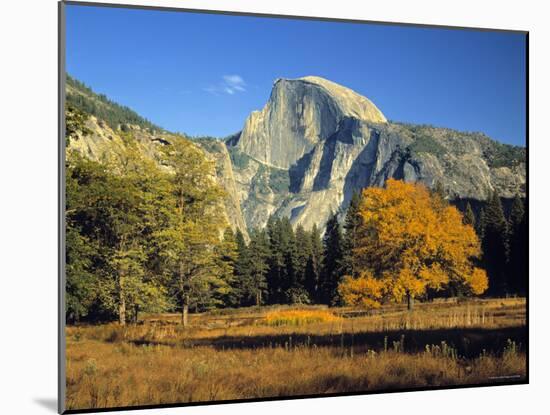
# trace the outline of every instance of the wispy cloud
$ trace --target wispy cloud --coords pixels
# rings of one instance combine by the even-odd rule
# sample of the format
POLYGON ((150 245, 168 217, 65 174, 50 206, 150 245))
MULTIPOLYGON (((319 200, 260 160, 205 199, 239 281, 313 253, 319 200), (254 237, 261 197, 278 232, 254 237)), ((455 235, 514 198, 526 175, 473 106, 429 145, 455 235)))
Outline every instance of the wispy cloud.
POLYGON ((234 74, 232 75, 226 75, 222 76, 222 81, 215 85, 210 85, 203 90, 214 95, 227 94, 232 95, 246 91, 246 83, 243 78, 239 75, 234 74))
POLYGON ((246 84, 241 76, 237 75, 225 75, 224 74, 223 79, 226 85, 226 89, 232 91, 231 94, 235 91, 243 92, 247 89, 245 89, 246 84))

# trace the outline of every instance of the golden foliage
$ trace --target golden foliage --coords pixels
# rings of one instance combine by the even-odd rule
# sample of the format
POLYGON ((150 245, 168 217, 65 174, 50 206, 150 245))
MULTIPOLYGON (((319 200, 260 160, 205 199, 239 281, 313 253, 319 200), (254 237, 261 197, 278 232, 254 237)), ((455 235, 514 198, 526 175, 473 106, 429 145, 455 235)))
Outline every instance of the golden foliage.
POLYGON ((467 282, 473 294, 479 295, 486 291, 488 287, 488 278, 485 270, 480 269, 475 267, 471 275, 466 276, 467 282))
POLYGON ((271 326, 279 326, 286 325, 299 326, 313 323, 332 322, 340 320, 341 319, 332 313, 326 310, 286 310, 284 311, 274 311, 266 314, 266 323, 271 326))
POLYGON ((348 278, 342 284, 346 304, 360 304, 372 307, 386 300, 398 302, 408 295, 414 297, 423 295, 427 289, 440 290, 451 285, 464 288, 473 294, 482 294, 488 285, 486 274, 473 266, 472 260, 480 255, 480 243, 472 226, 464 224, 461 213, 454 207, 449 205, 436 194, 432 195, 425 186, 389 179, 385 188, 370 187, 363 190, 359 212, 361 220, 358 232, 358 241, 353 253, 354 268, 362 274, 354 281, 348 278))
POLYGON ((345 276, 340 284, 339 283, 338 291, 345 304, 358 307, 369 308, 376 308, 380 307, 380 302, 377 300, 382 297, 387 288, 384 280, 374 278, 371 273, 363 272, 358 278, 354 278, 351 276, 345 276))

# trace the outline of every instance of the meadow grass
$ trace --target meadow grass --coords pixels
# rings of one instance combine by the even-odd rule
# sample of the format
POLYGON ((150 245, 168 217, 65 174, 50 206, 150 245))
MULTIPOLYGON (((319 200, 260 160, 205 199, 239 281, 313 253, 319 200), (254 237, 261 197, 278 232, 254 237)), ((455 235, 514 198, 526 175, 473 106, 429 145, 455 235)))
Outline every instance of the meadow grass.
POLYGON ((341 317, 338 317, 328 310, 305 310, 295 310, 273 311, 266 314, 265 319, 267 325, 272 326, 282 326, 286 325, 297 326, 301 326, 316 323, 336 322, 341 320, 341 317))
POLYGON ((396 306, 387 307, 385 312, 365 313, 349 309, 328 309, 321 307, 285 307, 253 308, 224 313, 219 311, 191 316, 191 327, 185 329, 178 324, 175 315, 148 315, 141 324, 123 327, 113 324, 67 327, 67 408, 74 409, 142 405, 365 391, 497 382, 522 379, 526 376, 525 334, 525 301, 521 299, 500 299, 457 303, 420 304, 412 314, 396 306), (308 316, 330 315, 327 321, 308 316))

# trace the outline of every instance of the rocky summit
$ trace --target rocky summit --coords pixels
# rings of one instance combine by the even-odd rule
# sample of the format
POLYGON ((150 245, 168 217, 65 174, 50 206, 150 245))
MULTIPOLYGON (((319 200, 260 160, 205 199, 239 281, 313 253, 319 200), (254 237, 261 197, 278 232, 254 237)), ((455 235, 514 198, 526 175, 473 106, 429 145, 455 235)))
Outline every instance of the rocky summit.
POLYGON ((301 224, 308 229, 315 223, 323 227, 331 212, 343 212, 353 193, 367 186, 382 186, 389 177, 423 183, 430 187, 441 184, 449 199, 469 199, 484 200, 495 190, 503 197, 524 196, 526 179, 525 148, 500 144, 481 133, 466 133, 444 128, 389 122, 378 108, 368 99, 347 88, 322 78, 309 76, 297 79, 279 79, 275 81, 269 100, 262 110, 251 114, 246 121, 242 132, 226 140, 232 160, 233 172, 245 222, 249 228, 263 226, 271 214, 289 216, 293 224, 301 224))
POLYGON ((254 111, 247 119, 236 146, 244 153, 265 164, 280 168, 288 169, 314 148, 317 144, 330 138, 339 128, 340 123, 346 116, 374 123, 386 123, 386 119, 376 106, 366 98, 349 89, 319 77, 308 76, 295 80, 277 79, 274 84, 269 101, 261 111, 254 111))
MULTIPOLYGON (((275 79, 269 99, 263 109, 251 113, 244 123, 242 131, 222 141, 201 139, 194 140, 216 164, 216 178, 229 195, 226 202, 226 214, 231 225, 244 231, 264 226, 271 214, 290 217, 292 223, 309 228, 315 224, 323 228, 331 212, 344 213, 353 193, 367 186, 382 186, 389 177, 415 182, 421 182, 430 187, 441 185, 449 200, 463 199, 486 200, 494 190, 503 198, 512 198, 517 194, 524 197, 526 184, 526 148, 502 144, 481 133, 460 132, 450 129, 388 121, 372 101, 348 88, 319 77, 308 76, 300 79, 275 79)), ((92 118, 94 133, 76 145, 89 154, 118 145, 111 131, 92 118)), ((137 136, 144 145, 144 151, 154 152, 155 145, 170 143, 170 135, 150 134, 142 128, 137 136)))

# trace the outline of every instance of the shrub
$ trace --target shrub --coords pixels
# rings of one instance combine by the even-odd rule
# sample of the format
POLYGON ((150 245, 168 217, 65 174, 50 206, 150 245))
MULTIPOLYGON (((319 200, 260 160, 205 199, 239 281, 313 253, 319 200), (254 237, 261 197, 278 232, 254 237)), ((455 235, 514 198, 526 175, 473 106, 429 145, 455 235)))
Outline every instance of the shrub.
POLYGON ((240 169, 245 169, 248 167, 250 158, 249 156, 235 148, 229 148, 229 152, 230 156, 233 166, 235 166, 240 169))
POLYGON ((288 171, 285 170, 271 169, 269 179, 269 185, 274 192, 278 193, 287 192, 290 186, 290 179, 288 171))
POLYGON ((432 154, 439 157, 446 153, 446 149, 433 138, 428 135, 415 135, 415 142, 409 146, 410 150, 415 153, 427 153, 432 154))

